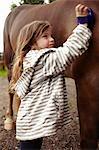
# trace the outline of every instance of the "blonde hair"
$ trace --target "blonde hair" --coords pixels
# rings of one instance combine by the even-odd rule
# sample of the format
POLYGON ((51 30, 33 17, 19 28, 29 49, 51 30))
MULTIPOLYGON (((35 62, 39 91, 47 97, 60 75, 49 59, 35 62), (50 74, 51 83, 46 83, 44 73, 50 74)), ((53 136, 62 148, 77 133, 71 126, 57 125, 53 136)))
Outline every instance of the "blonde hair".
POLYGON ((48 29, 50 27, 50 23, 47 21, 34 21, 24 26, 20 31, 17 42, 16 51, 15 55, 13 68, 12 71, 12 76, 10 84, 11 89, 15 83, 16 83, 22 72, 22 69, 23 59, 27 53, 31 48, 35 49, 35 43, 37 39, 38 38, 42 35, 44 31, 48 29), (34 44, 34 48, 33 46, 34 44))

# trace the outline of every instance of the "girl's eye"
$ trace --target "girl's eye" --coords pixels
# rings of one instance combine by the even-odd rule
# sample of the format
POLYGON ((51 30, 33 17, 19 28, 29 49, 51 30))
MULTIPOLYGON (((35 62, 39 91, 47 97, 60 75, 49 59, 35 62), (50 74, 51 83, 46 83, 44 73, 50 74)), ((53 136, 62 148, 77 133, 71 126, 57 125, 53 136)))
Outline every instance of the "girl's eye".
POLYGON ((43 37, 47 38, 49 36, 47 35, 43 35, 43 37))

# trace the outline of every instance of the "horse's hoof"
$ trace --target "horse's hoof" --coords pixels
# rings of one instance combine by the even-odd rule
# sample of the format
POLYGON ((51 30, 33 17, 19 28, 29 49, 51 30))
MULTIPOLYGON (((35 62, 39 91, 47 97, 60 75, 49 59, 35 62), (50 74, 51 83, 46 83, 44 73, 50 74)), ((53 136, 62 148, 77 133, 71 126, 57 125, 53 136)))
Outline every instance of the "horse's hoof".
POLYGON ((4 129, 7 130, 12 130, 14 127, 13 123, 13 119, 9 118, 8 116, 4 122, 4 129))

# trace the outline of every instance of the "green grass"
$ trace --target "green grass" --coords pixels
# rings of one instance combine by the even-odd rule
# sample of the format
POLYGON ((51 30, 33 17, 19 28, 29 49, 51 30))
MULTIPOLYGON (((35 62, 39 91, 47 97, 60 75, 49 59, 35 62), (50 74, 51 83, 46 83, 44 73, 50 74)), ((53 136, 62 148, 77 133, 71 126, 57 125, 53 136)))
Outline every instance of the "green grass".
POLYGON ((0 77, 7 77, 7 73, 6 69, 2 70, 4 69, 0 69, 0 77))

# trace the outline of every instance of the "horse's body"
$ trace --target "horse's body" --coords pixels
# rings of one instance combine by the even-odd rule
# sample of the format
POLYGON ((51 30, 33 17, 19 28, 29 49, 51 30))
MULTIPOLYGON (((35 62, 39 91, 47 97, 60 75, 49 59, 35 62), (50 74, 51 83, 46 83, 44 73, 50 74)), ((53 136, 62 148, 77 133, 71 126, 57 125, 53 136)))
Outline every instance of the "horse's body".
MULTIPOLYGON (((47 20, 52 24, 53 28, 53 35, 55 39, 56 45, 56 47, 62 45, 62 44, 67 38, 70 34, 76 25, 76 23, 75 10, 74 12, 75 7, 78 3, 82 3, 93 9, 96 14, 96 22, 95 27, 93 31, 93 39, 91 43, 90 44, 89 51, 84 54, 71 66, 67 75, 68 77, 72 77, 75 81, 77 89, 77 98, 78 110, 80 122, 81 144, 81 148, 84 150, 90 149, 91 150, 96 150, 97 146, 97 143, 99 135, 99 81, 99 28, 98 30, 99 24, 99 0, 90 0, 92 1, 86 0, 87 1, 81 0, 60 0, 52 3, 48 5, 31 5, 33 6, 28 5, 24 5, 17 8, 12 11, 7 18, 5 23, 4 32, 4 50, 5 62, 7 67, 9 71, 10 72, 13 55, 15 51, 16 47, 16 42, 20 29, 26 24, 34 20, 47 20)), ((8 112, 12 115, 12 99, 13 95, 10 94, 10 100, 8 112)), ((10 73, 9 74, 9 81, 10 79, 10 73)))

